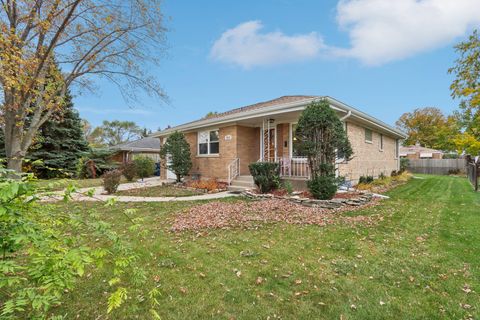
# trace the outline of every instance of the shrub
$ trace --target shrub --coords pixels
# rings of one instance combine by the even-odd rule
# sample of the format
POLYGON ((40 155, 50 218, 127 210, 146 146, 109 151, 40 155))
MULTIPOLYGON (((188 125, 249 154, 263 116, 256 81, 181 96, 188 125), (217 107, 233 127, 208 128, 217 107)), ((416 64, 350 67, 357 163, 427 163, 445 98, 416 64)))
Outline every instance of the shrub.
POLYGON ((133 181, 137 173, 136 167, 134 162, 130 161, 129 161, 125 163, 121 166, 122 173, 128 181, 133 181))
POLYGON ((120 183, 121 177, 123 172, 117 169, 115 169, 105 173, 102 177, 103 181, 103 185, 105 190, 108 194, 112 194, 116 192, 120 183))
POLYGON ((91 151, 77 161, 76 169, 77 177, 82 179, 91 178, 96 178, 106 172, 117 168, 119 166, 110 159, 113 153, 111 150, 103 149, 92 149, 91 151))
POLYGON ((284 181, 282 184, 283 189, 289 194, 292 194, 293 192, 293 186, 291 182, 289 181, 284 181))
POLYGON ((394 170, 392 171, 390 176, 393 177, 397 176, 399 173, 398 174, 397 170, 394 170))
POLYGON ((148 157, 144 156, 139 156, 134 159, 134 163, 137 175, 143 180, 144 178, 152 176, 154 173, 155 168, 155 164, 154 160, 148 157))
POLYGON ((255 185, 259 188, 262 193, 266 193, 279 187, 280 183, 280 178, 279 174, 280 168, 278 163, 268 162, 256 162, 249 165, 250 172, 253 177, 255 185))
POLYGON ((373 176, 360 176, 359 180, 359 184, 369 184, 373 182, 374 180, 373 176))
POLYGON ((381 172, 378 178, 381 180, 382 180, 386 179, 386 175, 382 172, 381 172))
POLYGON ((202 189, 204 189, 208 191, 212 191, 217 190, 222 188, 222 186, 218 181, 217 179, 211 179, 207 180, 195 180, 191 182, 189 186, 193 188, 202 189))
POLYGON ((461 170, 457 168, 458 169, 449 169, 448 172, 449 175, 457 175, 461 173, 461 170))
MULTIPOLYGON (((108 302, 105 298, 109 310, 115 309, 125 302, 124 299, 114 299, 120 289, 129 293, 137 291, 139 286, 147 286, 146 282, 139 283, 135 288, 125 287, 126 279, 143 272, 138 262, 138 257, 130 246, 122 241, 122 235, 113 230, 111 223, 102 219, 94 207, 84 210, 74 210, 67 207, 58 213, 49 203, 39 202, 31 175, 23 175, 11 180, 13 172, 0 167, 0 246, 1 250, 0 261, 0 301, 0 319, 59 319, 64 317, 54 315, 55 309, 61 304, 64 293, 74 291, 81 283, 80 279, 87 272, 101 272, 101 276, 110 284, 106 289, 108 293, 108 302), (109 267, 110 263, 114 268, 99 268, 102 264, 109 267)), ((65 193, 64 200, 68 201, 73 185, 65 193)), ((135 222, 132 226, 139 230, 140 224, 135 222)))
POLYGON ((406 171, 409 165, 409 159, 407 158, 401 158, 400 161, 400 173, 406 171))
POLYGON ((337 190, 337 179, 333 176, 319 176, 308 181, 307 182, 307 186, 310 192, 315 199, 326 200, 332 199, 335 194, 337 190))

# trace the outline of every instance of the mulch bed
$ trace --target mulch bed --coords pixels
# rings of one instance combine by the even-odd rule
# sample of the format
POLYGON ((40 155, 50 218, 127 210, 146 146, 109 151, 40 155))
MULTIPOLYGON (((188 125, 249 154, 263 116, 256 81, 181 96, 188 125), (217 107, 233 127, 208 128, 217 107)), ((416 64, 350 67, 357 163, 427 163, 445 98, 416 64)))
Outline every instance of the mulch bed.
POLYGON ((378 200, 374 200, 367 204, 353 208, 330 209, 307 207, 297 203, 282 199, 267 199, 262 201, 229 203, 216 201, 201 205, 195 206, 182 212, 175 217, 171 230, 175 232, 191 230, 196 231, 206 229, 228 229, 238 227, 248 228, 258 226, 259 223, 271 223, 282 222, 290 224, 303 225, 313 225, 324 226, 336 223, 374 225, 383 218, 379 215, 359 216, 354 216, 350 217, 339 214, 340 212, 357 210, 375 205, 378 200))

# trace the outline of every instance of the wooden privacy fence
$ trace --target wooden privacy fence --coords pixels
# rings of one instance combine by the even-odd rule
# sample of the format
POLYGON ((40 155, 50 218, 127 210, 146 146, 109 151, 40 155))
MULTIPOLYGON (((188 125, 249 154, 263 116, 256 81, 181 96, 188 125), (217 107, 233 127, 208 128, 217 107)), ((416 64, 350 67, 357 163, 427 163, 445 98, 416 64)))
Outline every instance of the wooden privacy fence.
POLYGON ((454 171, 460 170, 461 173, 466 171, 466 159, 419 159, 417 160, 409 160, 408 171, 413 173, 432 174, 445 175, 450 173, 454 171))
POLYGON ((480 162, 476 163, 474 162, 476 161, 471 161, 467 163, 467 176, 473 187, 476 192, 479 188, 480 162))

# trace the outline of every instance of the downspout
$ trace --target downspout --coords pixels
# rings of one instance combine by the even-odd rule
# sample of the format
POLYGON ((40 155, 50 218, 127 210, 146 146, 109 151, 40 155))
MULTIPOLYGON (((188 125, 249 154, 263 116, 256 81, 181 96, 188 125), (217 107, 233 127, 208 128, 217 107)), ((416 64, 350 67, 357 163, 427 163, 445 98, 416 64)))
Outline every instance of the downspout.
MULTIPOLYGON (((352 115, 352 114, 351 110, 348 110, 347 114, 341 118, 340 119, 344 124, 344 130, 346 130, 346 122, 345 122, 344 121, 352 115)), ((338 164, 336 160, 335 163, 335 173, 336 177, 339 177, 340 173, 339 170, 339 162, 338 164)))
POLYGON ((343 121, 350 117, 352 113, 350 109, 345 116, 339 119, 342 121, 343 121))

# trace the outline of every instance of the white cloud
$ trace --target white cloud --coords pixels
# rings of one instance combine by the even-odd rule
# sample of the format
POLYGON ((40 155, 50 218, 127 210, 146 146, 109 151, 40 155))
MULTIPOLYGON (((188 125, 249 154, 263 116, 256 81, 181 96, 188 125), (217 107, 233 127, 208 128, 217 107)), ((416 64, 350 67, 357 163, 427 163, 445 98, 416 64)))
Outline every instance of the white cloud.
POLYGON ((314 32, 308 34, 294 35, 290 36, 278 31, 277 32, 261 33, 263 26, 260 21, 248 21, 224 32, 219 39, 215 41, 210 53, 212 58, 219 61, 238 65, 247 69, 255 66, 276 64, 299 61, 315 57, 317 56, 324 45, 322 39, 314 32))
POLYGON ((337 20, 341 28, 348 32, 350 39, 351 47, 347 49, 335 49, 331 52, 336 55, 356 58, 368 65, 378 65, 412 56, 416 54, 451 44, 456 38, 464 35, 472 27, 480 25, 480 0, 341 0, 337 7, 337 20))

